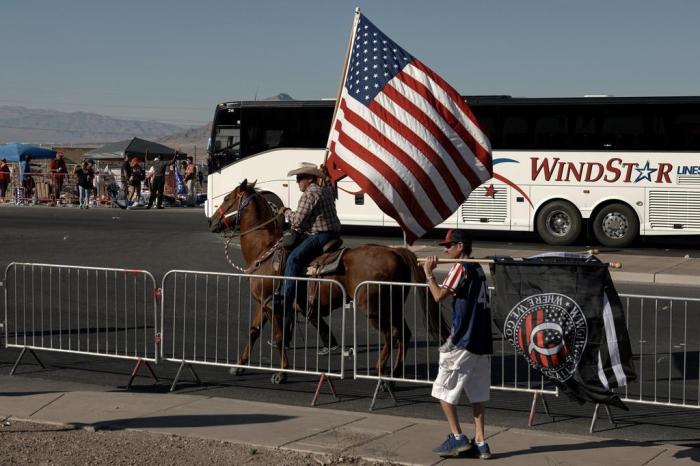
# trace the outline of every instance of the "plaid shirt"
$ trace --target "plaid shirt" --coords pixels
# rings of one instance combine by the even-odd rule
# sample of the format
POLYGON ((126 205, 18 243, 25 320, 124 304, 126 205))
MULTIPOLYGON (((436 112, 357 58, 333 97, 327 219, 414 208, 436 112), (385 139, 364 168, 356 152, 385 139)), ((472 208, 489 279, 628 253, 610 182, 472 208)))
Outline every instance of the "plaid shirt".
POLYGON ((315 234, 323 232, 340 232, 341 226, 337 215, 333 190, 330 186, 321 187, 315 183, 311 183, 302 194, 299 202, 297 211, 292 214, 291 225, 292 229, 305 233, 315 234))

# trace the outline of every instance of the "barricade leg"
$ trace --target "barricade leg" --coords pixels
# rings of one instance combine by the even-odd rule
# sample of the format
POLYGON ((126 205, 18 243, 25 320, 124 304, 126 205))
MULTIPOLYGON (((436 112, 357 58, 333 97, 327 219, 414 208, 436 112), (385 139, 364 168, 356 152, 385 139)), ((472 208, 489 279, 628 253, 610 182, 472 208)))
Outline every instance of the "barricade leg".
POLYGON ((11 376, 15 374, 16 370, 20 363, 23 357, 27 350, 28 350, 43 369, 46 369, 45 365, 44 365, 33 350, 26 347, 23 347, 21 352, 14 365, 10 373, 11 376))
POLYGON ((547 401, 542 393, 538 393, 534 393, 528 420, 528 427, 532 427, 536 410, 537 399, 539 398, 542 402, 546 415, 553 419, 553 417, 550 413, 547 401))
POLYGON ((197 385, 201 385, 201 381, 196 372, 191 364, 186 364, 185 361, 182 361, 179 367, 175 377, 169 391, 172 392, 174 391, 179 380, 181 373, 185 366, 187 366, 190 372, 196 381, 197 385))
POLYGON ((325 381, 327 382, 335 400, 339 402, 339 397, 338 397, 331 379, 324 373, 322 373, 318 382, 314 396, 311 402, 311 406, 315 406, 318 397, 323 383, 325 381))
MULTIPOLYGON (((592 418, 591 425, 590 423, 589 433, 593 433, 594 432, 594 428, 598 417, 598 412, 600 405, 601 404, 596 404, 592 418)), ((608 418, 610 424, 614 426, 615 425, 616 425, 613 417, 609 407, 608 405, 604 405, 608 418)))
POLYGON ((133 381, 139 370, 141 366, 144 362, 147 369, 148 369, 151 375, 157 383, 158 379, 154 370, 148 361, 144 361, 142 358, 138 358, 138 359, 132 372, 129 381, 127 385, 127 389, 130 389, 133 381))
POLYGON ((368 411, 373 411, 376 401, 379 390, 381 387, 384 391, 388 392, 394 403, 394 406, 397 406, 398 404, 397 398, 396 398, 390 383, 388 383, 380 379, 379 379, 375 388, 371 404, 368 411))

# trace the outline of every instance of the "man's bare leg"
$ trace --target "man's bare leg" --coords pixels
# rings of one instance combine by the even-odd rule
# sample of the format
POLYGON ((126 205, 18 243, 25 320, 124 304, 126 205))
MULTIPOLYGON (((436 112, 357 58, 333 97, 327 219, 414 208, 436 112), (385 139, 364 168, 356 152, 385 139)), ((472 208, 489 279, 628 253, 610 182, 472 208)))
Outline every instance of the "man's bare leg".
POLYGON ((447 419, 450 428, 452 433, 456 436, 463 434, 459 422, 456 406, 440 399, 440 404, 443 411, 447 419))
POLYGON ((474 441, 478 443, 483 442, 485 438, 485 409, 483 403, 473 403, 472 406, 475 428, 475 434, 474 441))

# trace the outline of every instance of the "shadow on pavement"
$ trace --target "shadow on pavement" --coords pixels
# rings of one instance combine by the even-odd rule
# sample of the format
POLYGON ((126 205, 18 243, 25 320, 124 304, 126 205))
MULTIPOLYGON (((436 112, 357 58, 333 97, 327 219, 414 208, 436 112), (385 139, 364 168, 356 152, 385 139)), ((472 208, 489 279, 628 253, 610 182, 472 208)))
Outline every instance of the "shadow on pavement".
POLYGON ((230 415, 185 415, 157 416, 141 418, 108 420, 88 425, 96 430, 117 430, 135 428, 139 429, 160 428, 183 428, 206 427, 233 425, 254 424, 278 422, 294 418, 295 416, 255 414, 248 414, 236 415, 232 414, 230 415))
MULTIPOLYGON (((623 440, 597 440, 590 442, 565 444, 555 445, 547 445, 535 446, 525 449, 511 451, 503 453, 494 454, 492 459, 499 459, 544 453, 565 452, 584 451, 596 449, 617 448, 632 448, 650 447, 659 448, 659 445, 649 442, 638 442, 623 440)), ((694 461, 700 461, 700 451, 693 445, 688 445, 689 449, 677 452, 673 458, 688 458, 694 461)))

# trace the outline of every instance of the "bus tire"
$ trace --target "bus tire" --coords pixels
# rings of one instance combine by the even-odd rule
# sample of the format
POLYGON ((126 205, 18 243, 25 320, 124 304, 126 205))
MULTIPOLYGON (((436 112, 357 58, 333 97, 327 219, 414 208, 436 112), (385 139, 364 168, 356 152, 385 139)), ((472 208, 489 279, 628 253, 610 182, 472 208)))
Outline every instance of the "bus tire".
POLYGON ((536 221, 536 229, 541 238, 547 243, 551 245, 568 245, 573 243, 578 237, 581 231, 582 223, 581 215, 574 205, 565 201, 557 200, 547 204, 539 211, 536 221))
POLYGON ((275 194, 271 192, 262 192, 261 194, 266 201, 267 201, 274 213, 276 213, 279 208, 284 206, 283 201, 275 194))
POLYGON ((634 210, 625 204, 615 203, 603 207, 595 216, 593 226, 593 232, 595 237, 603 246, 610 247, 626 247, 633 243, 637 238, 639 234, 639 221, 634 210))

